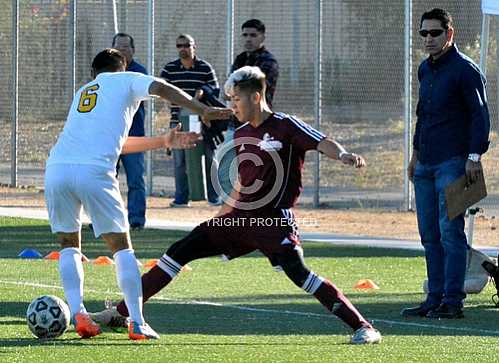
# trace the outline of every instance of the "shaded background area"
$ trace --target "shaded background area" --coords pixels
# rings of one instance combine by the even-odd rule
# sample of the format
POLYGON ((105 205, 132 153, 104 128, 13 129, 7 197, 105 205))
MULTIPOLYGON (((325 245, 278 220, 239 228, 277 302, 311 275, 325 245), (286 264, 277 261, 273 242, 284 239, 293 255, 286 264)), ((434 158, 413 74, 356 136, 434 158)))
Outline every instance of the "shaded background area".
MULTIPOLYGON (((400 1, 331 0, 322 2, 323 33, 322 94, 322 120, 321 129, 367 157, 369 167, 359 173, 336 163, 323 160, 320 165, 320 197, 322 202, 340 202, 353 206, 397 209, 402 206, 403 193, 404 103, 404 3, 400 1)), ((49 150, 63 126, 65 116, 73 95, 71 65, 72 49, 71 2, 66 0, 41 0, 37 1, 20 1, 19 68, 19 111, 18 154, 19 184, 43 186, 43 168, 49 150)), ((297 115, 314 125, 314 71, 317 47, 317 0, 242 1, 234 0, 234 55, 241 51, 239 44, 240 26, 245 20, 256 17, 267 25, 267 45, 279 61, 280 73, 275 99, 275 110, 297 115)), ((189 33, 196 39, 198 56, 213 64, 222 85, 227 77, 227 1, 189 0, 179 2, 155 1, 154 75, 158 75, 164 64, 177 57, 175 38, 180 33, 189 33)), ((89 69, 93 56, 102 48, 110 46, 115 27, 112 1, 101 2, 78 0, 76 27, 76 82, 77 88, 91 79, 89 69)), ((426 0, 413 3, 413 101, 417 101, 417 67, 424 58, 417 30, 421 13, 436 6, 448 9, 455 18, 456 42, 461 50, 478 62, 481 20, 480 1, 432 1, 426 0)), ((491 150, 484 161, 489 187, 489 198, 482 204, 494 211, 499 204, 495 191, 499 185, 499 153, 495 149, 497 118, 496 20, 492 19, 488 64, 488 92, 493 128, 491 150)), ((119 31, 130 33, 136 40, 136 60, 146 65, 147 53, 147 0, 118 0, 116 4, 116 18, 119 31)), ((0 183, 10 182, 12 103, 13 74, 9 71, 0 74, 0 183)), ((171 195, 174 189, 172 159, 162 150, 152 153, 153 192, 171 195)), ((0 63, 1 69, 10 71, 12 60, 12 1, 0 0, 0 43, 3 53, 0 63)), ((153 118, 153 134, 168 130, 169 108, 165 102, 156 102, 153 118)), ((303 202, 310 203, 313 191, 313 153, 309 153, 305 169, 303 202)))

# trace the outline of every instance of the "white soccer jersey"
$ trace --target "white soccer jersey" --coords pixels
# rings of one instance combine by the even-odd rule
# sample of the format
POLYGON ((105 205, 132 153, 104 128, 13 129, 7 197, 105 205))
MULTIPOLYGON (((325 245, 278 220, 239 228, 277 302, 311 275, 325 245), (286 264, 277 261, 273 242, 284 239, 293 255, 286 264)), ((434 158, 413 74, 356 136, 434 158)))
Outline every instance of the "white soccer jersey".
POLYGON ((99 74, 96 78, 79 89, 74 98, 63 130, 51 151, 46 166, 53 164, 86 164, 99 165, 114 170, 123 146, 125 142, 135 114, 141 102, 149 97, 149 86, 157 78, 134 72, 109 72, 99 74))

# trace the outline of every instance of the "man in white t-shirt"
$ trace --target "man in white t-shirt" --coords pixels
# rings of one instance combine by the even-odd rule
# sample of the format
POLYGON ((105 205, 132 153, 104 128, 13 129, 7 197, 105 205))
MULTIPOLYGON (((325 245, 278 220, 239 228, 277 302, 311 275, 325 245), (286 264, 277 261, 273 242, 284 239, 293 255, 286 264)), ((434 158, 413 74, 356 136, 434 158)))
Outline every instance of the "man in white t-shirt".
POLYGON ((101 236, 107 243, 114 257, 118 283, 130 312, 129 337, 134 340, 159 338, 158 334, 145 322, 142 311, 142 289, 139 270, 130 239, 128 222, 115 173, 115 166, 120 154, 133 153, 160 148, 193 148, 200 134, 180 132, 179 128, 170 130, 167 134, 155 137, 127 137, 134 115, 141 101, 156 96, 188 108, 202 115, 205 121, 230 114, 230 110, 209 108, 176 87, 161 79, 133 72, 126 72, 126 58, 116 49, 106 49, 95 57, 92 64, 92 75, 96 78, 82 87, 76 94, 70 109, 65 126, 50 154, 46 164, 45 181, 45 195, 52 232, 56 233, 62 248, 60 252, 59 269, 65 293, 76 332, 85 339, 100 333, 100 326, 91 320, 83 303, 83 268, 81 258, 81 212, 82 206, 91 219, 95 236, 101 236))

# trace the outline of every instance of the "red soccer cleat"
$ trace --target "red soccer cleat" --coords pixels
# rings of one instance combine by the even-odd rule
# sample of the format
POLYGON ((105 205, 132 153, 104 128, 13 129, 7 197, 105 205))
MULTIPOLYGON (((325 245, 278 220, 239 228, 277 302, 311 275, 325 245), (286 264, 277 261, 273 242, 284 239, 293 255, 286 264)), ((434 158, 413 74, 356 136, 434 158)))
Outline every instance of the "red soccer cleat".
POLYGON ((101 333, 100 326, 92 320, 88 314, 82 313, 77 313, 74 317, 75 330, 80 337, 85 338, 89 338, 97 335, 101 333))
POLYGON ((138 340, 155 339, 159 339, 159 335, 146 323, 142 325, 138 325, 136 322, 130 321, 129 326, 129 338, 132 340, 138 340))

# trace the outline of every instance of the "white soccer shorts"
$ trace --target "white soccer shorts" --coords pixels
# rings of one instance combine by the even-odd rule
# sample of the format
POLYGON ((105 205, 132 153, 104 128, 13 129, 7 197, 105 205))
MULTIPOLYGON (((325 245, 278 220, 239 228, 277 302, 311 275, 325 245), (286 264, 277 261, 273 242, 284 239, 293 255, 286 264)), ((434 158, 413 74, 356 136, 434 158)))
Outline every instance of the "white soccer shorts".
POLYGON ((95 236, 98 237, 102 234, 111 232, 118 233, 128 231, 129 227, 124 205, 119 190, 119 184, 114 171, 97 165, 73 164, 54 164, 47 166, 45 173, 45 196, 52 233, 63 232, 68 233, 80 231, 81 227, 81 215, 83 206, 92 223, 95 236))

